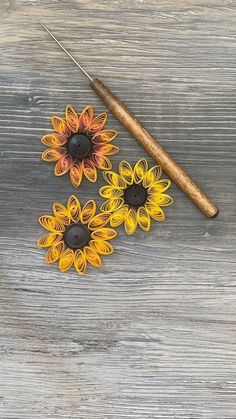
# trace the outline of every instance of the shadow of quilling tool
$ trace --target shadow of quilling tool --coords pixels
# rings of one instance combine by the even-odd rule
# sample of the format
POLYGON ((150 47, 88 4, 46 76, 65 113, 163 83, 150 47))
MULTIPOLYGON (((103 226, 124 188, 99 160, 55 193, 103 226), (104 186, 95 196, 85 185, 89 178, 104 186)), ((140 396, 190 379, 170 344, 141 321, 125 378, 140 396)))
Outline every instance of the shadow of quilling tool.
POLYGON ((193 180, 183 169, 170 155, 142 124, 126 106, 123 102, 122 102, 97 78, 93 79, 56 38, 46 26, 42 22, 41 25, 83 73, 89 79, 91 87, 101 99, 106 106, 121 123, 163 169, 195 205, 209 218, 213 218, 218 215, 219 211, 215 204, 200 188, 193 180))

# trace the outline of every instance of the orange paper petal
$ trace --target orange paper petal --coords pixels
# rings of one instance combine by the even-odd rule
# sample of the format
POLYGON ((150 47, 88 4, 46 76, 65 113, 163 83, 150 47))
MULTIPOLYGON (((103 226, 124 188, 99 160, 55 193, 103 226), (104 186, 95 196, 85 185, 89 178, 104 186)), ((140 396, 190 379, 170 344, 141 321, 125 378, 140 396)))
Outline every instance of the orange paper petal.
POLYGON ((99 228, 101 228, 107 225, 109 221, 110 217, 110 214, 106 213, 100 213, 93 217, 93 219, 89 222, 88 227, 91 230, 95 230, 99 228))
POLYGON ((74 262, 74 252, 72 249, 68 248, 64 250, 60 257, 59 264, 59 269, 63 272, 65 272, 71 268, 74 262))
POLYGON ((49 215, 44 215, 39 218, 39 223, 47 230, 51 232, 57 233, 60 232, 64 232, 65 228, 62 222, 57 219, 53 216, 49 215))
POLYGON ((79 131, 85 132, 86 131, 87 131, 91 124, 93 120, 93 114, 94 116, 93 108, 90 106, 86 106, 80 115, 79 120, 79 131))
POLYGON ((48 249, 48 250, 45 257, 45 262, 50 264, 58 260, 60 257, 63 251, 64 251, 65 245, 63 241, 60 241, 48 249))
POLYGON ((66 120, 67 124, 73 133, 75 133, 78 131, 79 127, 79 118, 76 112, 72 106, 70 105, 68 105, 66 109, 66 120))
POLYGON ((73 164, 70 170, 70 178, 72 183, 74 187, 78 188, 82 180, 83 176, 82 166, 81 162, 77 161, 79 162, 73 163, 73 164))
POLYGON ((57 162, 54 169, 54 174, 57 176, 61 176, 68 172, 70 169, 72 165, 73 161, 72 157, 68 154, 65 154, 67 155, 61 157, 57 162))
POLYGON ((112 254, 114 250, 113 251, 113 246, 109 243, 103 240, 91 240, 89 243, 91 248, 97 253, 103 255, 107 255, 112 254))
POLYGON ((55 133, 51 134, 48 134, 44 136, 41 138, 41 142, 48 147, 58 147, 62 146, 67 143, 68 139, 65 136, 55 133))
POLYGON ((89 200, 84 206, 81 211, 81 222, 84 224, 88 224, 94 216, 94 215, 96 211, 96 204, 94 200, 89 200))
POLYGON ((97 178, 97 171, 95 166, 92 160, 90 159, 83 159, 82 164, 83 172, 87 179, 92 182, 96 182, 97 178))
POLYGON ((99 255, 89 246, 85 246, 83 250, 86 258, 88 262, 92 265, 96 267, 100 267, 101 265, 101 259, 99 255))
POLYGON ((82 250, 79 249, 75 251, 74 258, 74 264, 75 268, 78 273, 83 274, 86 272, 87 264, 86 258, 82 250))
POLYGON ((96 117, 92 122, 91 126, 89 127, 88 132, 89 135, 93 135, 100 131, 104 126, 106 122, 107 118, 107 114, 106 113, 102 113, 96 117))
POLYGON ((42 159, 45 161, 49 162, 58 161, 62 156, 66 155, 67 151, 67 149, 63 147, 58 148, 54 149, 49 149, 45 150, 42 154, 42 159))
POLYGON ((80 203, 77 197, 73 195, 71 195, 68 200, 67 207, 68 212, 71 219, 75 223, 80 221, 81 208, 80 203))
POLYGON ((61 134, 67 137, 69 137, 71 133, 70 129, 69 128, 64 119, 57 116, 53 116, 51 119, 51 122, 53 127, 58 134, 61 134))
POLYGON ((100 131, 93 136, 92 141, 97 144, 98 144, 102 142, 110 142, 114 140, 118 134, 118 132, 114 130, 104 130, 100 131))
POLYGON ((65 225, 71 224, 70 223, 70 219, 68 211, 65 207, 65 206, 60 203, 54 203, 53 206, 53 210, 55 217, 65 225))
POLYGON ((112 168, 112 164, 110 160, 105 156, 97 154, 92 154, 91 158, 97 168, 104 170, 110 170, 112 168))
POLYGON ((100 155, 113 155, 118 153, 119 152, 119 148, 116 146, 112 144, 102 144, 102 143, 94 146, 94 152, 100 155))

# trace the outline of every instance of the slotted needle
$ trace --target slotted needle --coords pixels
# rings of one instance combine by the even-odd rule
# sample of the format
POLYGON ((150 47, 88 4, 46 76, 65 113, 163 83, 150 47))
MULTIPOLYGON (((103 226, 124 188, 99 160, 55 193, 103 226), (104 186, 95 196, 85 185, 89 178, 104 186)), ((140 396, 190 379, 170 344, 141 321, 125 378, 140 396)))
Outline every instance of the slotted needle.
POLYGON ((42 22, 41 25, 74 63, 84 74, 89 79, 91 87, 101 99, 106 106, 130 133, 143 147, 192 201, 204 214, 210 218, 217 216, 219 210, 212 200, 206 195, 194 181, 149 132, 126 106, 97 78, 93 79, 75 59, 56 38, 46 26, 42 22))

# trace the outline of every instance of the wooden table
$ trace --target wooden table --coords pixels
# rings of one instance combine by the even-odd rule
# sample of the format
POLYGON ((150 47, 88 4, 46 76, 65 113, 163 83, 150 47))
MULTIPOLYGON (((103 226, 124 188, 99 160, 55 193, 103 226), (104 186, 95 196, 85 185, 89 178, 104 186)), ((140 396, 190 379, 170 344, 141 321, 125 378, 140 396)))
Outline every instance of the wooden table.
MULTIPOLYGON (((0 42, 1 54, 0 68, 1 96, 0 100, 1 140, 1 305, 1 361, 0 418, 5 419, 145 419, 149 418, 236 419, 235 296, 235 170, 236 132, 235 45, 236 2, 228 0, 121 0, 68 0, 1 0, 0 42), (80 277, 73 271, 62 275, 55 266, 44 265, 44 251, 36 247, 35 242, 43 232, 37 221, 39 216, 51 211, 51 204, 56 201, 65 202, 70 194, 76 192, 84 203, 90 197, 102 202, 97 190, 103 184, 101 172, 97 186, 84 181, 78 192, 70 185, 68 177, 59 178, 53 177, 53 165, 41 162, 40 155, 44 149, 39 138, 51 130, 50 115, 63 115, 65 106, 70 102, 79 112, 87 104, 93 105, 97 112, 105 111, 104 106, 90 89, 86 80, 39 26, 40 19, 46 24, 90 73, 99 76, 120 97, 215 201, 219 205, 220 213, 217 219, 209 220, 199 212, 174 184, 170 191, 176 202, 167 211, 167 221, 161 224, 154 223, 150 235, 139 230, 133 237, 126 236, 121 228, 115 241, 116 253, 105 259, 102 270, 90 269, 86 277, 80 277)), ((128 159, 132 163, 144 155, 152 165, 152 160, 109 113, 109 126, 119 130, 120 153, 113 158, 115 170, 121 158, 128 159)))

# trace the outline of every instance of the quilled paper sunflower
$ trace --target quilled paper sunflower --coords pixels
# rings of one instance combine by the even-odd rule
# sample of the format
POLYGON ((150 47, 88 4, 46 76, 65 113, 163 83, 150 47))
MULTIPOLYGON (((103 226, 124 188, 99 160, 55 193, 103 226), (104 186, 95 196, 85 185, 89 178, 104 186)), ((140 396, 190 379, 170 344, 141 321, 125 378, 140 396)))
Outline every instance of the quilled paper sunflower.
POLYGON ((164 193, 169 187, 171 183, 169 179, 160 179, 162 172, 161 166, 154 166, 148 170, 148 163, 144 158, 135 163, 134 170, 127 161, 121 161, 119 167, 119 174, 111 171, 106 171, 102 174, 109 186, 103 186, 100 190, 100 195, 107 199, 100 208, 103 212, 111 213, 110 223, 112 227, 116 227, 124 223, 124 227, 127 234, 133 234, 138 226, 145 231, 149 231, 151 224, 151 218, 158 221, 162 221, 166 218, 162 207, 168 206, 172 204, 173 200, 170 196, 164 193))
POLYGON ((107 156, 115 154, 119 151, 118 147, 109 143, 117 136, 117 131, 109 129, 103 129, 107 119, 107 113, 102 113, 95 117, 92 106, 86 106, 79 116, 72 106, 68 105, 65 114, 65 119, 55 116, 51 117, 52 126, 56 132, 43 136, 41 140, 43 144, 49 147, 42 155, 43 160, 49 162, 56 162, 54 172, 55 176, 61 176, 69 172, 72 185, 78 188, 84 175, 90 182, 96 182, 97 178, 97 169, 109 170, 113 167, 107 156))
POLYGON ((104 227, 109 223, 110 214, 106 213, 100 213, 96 215, 96 204, 94 200, 89 200, 82 208, 78 199, 74 195, 70 196, 66 207, 60 203, 54 203, 53 208, 54 216, 50 215, 44 215, 39 218, 39 223, 49 232, 37 241, 38 247, 49 248, 45 257, 45 263, 51 263, 59 261, 59 267, 62 272, 66 271, 74 265, 76 271, 81 274, 85 274, 88 263, 96 267, 101 267, 101 259, 100 255, 108 255, 113 253, 113 246, 108 242, 116 236, 116 231, 110 228, 104 227))

